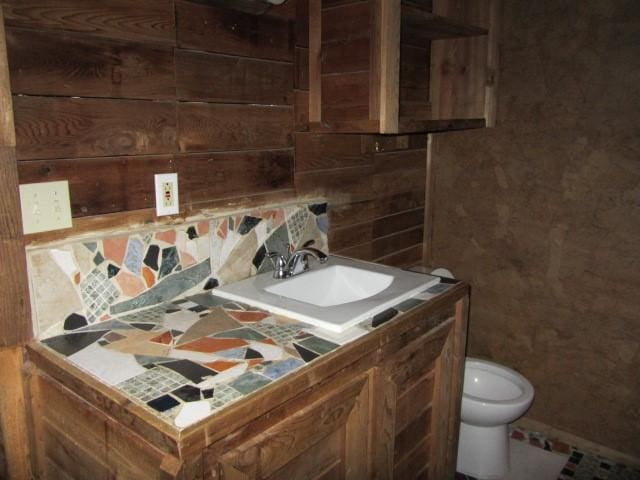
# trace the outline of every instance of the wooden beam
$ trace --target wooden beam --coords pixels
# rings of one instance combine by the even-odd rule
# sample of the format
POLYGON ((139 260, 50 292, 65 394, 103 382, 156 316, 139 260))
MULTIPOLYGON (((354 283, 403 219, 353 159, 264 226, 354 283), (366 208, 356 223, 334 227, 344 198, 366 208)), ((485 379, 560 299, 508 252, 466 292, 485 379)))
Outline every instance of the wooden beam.
POLYGON ((380 133, 397 133, 398 129, 399 103, 399 85, 400 51, 401 0, 390 0, 380 2, 381 13, 379 17, 380 23, 375 27, 380 29, 380 66, 381 70, 379 95, 380 117, 380 133))
POLYGON ((321 104, 322 99, 321 82, 321 36, 322 0, 310 0, 309 3, 309 69, 309 122, 316 122, 318 123, 322 121, 321 104))
POLYGON ((29 463, 29 439, 27 427, 26 409, 22 380, 23 353, 21 347, 14 347, 6 349, 0 349, 0 365, 2 365, 2 373, 0 377, 0 431, 0 444, 4 449, 6 457, 6 465, 0 465, 0 476, 7 475, 9 479, 23 479, 32 478, 29 463))
POLYGON ((490 0, 489 13, 489 25, 488 46, 486 66, 486 81, 484 102, 484 113, 486 121, 486 127, 496 127, 497 102, 497 92, 499 76, 499 44, 500 22, 500 15, 502 4, 502 0, 490 0))
POLYGON ((6 45, 6 40, 2 7, 0 4, 0 145, 15 147, 16 142, 14 125, 13 120, 13 111, 8 63, 6 45))

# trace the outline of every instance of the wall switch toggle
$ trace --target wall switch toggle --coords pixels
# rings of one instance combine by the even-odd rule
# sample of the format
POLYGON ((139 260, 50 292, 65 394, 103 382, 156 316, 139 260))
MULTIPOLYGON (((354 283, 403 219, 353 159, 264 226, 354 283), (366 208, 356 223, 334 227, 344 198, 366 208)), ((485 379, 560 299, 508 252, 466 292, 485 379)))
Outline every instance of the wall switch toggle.
POLYGON ((36 233, 72 227, 72 222, 69 191, 68 181, 61 181, 25 184, 19 185, 23 227, 24 234, 36 233))
POLYGON ((155 183, 156 205, 156 216, 179 214, 178 179, 177 173, 172 173, 170 174, 155 174, 154 179, 155 183))

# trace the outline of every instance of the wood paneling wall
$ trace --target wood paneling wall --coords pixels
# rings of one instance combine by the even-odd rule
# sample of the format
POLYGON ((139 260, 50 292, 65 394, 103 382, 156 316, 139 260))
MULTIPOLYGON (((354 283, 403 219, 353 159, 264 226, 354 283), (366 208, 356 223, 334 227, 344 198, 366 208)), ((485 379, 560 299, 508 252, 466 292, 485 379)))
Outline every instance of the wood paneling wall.
POLYGON ((80 221, 109 214, 128 214, 112 221, 154 220, 153 173, 178 172, 182 217, 232 200, 236 206, 256 198, 261 202, 287 195, 326 195, 333 207, 332 249, 350 255, 402 265, 420 263, 421 253, 426 153, 424 136, 393 137, 317 135, 308 133, 308 0, 289 0, 261 17, 181 0, 90 1, 64 0, 52 2, 4 0, 8 47, 16 125, 18 169, 21 183, 68 179, 70 184, 73 216, 80 221))
POLYGON ((435 135, 433 154, 435 180, 432 264, 449 268, 473 286, 469 344, 469 355, 487 357, 521 371, 533 384, 537 393, 529 416, 548 425, 640 458, 640 351, 637 344, 640 337, 640 170, 640 92, 638 36, 639 3, 622 0, 534 2, 518 0, 504 3, 500 51, 499 125, 493 129, 435 135))
POLYGON ((183 216, 221 199, 293 189, 293 116, 294 6, 285 4, 260 17, 183 1, 111 0, 105 2, 73 0, 50 2, 8 0, 4 2, 16 126, 18 167, 21 183, 69 179, 74 218, 152 208, 154 204, 153 173, 178 172, 183 216))

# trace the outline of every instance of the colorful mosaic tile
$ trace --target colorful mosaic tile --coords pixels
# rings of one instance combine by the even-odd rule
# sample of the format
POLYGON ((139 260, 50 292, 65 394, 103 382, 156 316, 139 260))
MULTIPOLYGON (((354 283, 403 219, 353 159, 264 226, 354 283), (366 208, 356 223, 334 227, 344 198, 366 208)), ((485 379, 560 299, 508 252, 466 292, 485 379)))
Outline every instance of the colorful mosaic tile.
MULTIPOLYGON (((272 268, 267 258, 267 243, 273 248, 285 249, 290 244, 314 240, 318 248, 327 250, 327 235, 318 228, 309 231, 307 227, 311 219, 316 225, 320 217, 327 219, 325 203, 325 207, 293 205, 225 216, 157 231, 146 231, 115 235, 50 247, 39 247, 28 251, 31 290, 34 306, 34 328, 37 338, 43 339, 64 332, 64 321, 72 314, 85 318, 89 324, 99 321, 106 315, 122 315, 162 304, 175 298, 210 290, 226 282, 238 280, 272 268)), ((236 317, 239 322, 253 323, 260 320, 262 314, 240 307, 236 317)))

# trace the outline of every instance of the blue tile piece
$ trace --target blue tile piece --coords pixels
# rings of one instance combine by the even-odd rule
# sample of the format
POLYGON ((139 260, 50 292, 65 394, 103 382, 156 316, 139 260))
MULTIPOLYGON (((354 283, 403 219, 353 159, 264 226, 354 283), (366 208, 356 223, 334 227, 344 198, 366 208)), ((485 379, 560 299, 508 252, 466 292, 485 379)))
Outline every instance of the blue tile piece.
POLYGON ((270 379, 260 375, 250 372, 246 372, 229 384, 233 388, 238 391, 244 394, 248 394, 272 382, 270 379))
POLYGON ((201 399, 201 392, 199 388, 189 385, 185 385, 181 387, 171 392, 171 393, 179 398, 184 401, 187 402, 197 401, 201 399))
POLYGON ((211 293, 201 293, 187 297, 187 300, 199 305, 209 308, 221 306, 225 304, 228 300, 221 297, 218 297, 211 293))
POLYGON ((427 293, 437 294, 445 291, 451 287, 453 285, 445 283, 444 283, 440 283, 435 285, 426 290, 427 293))
POLYGON ((302 360, 294 358, 290 358, 283 361, 275 362, 271 364, 264 367, 262 374, 274 380, 283 376, 292 371, 297 369, 305 364, 302 360))
POLYGON ((298 340, 297 343, 314 352, 322 355, 327 353, 337 348, 339 345, 334 343, 315 336, 311 336, 302 340, 298 340))
POLYGON ((237 230, 241 235, 245 235, 255 228, 255 226, 259 224, 263 219, 259 218, 250 216, 245 216, 242 221, 237 230))
POLYGON ((134 237, 129 239, 126 255, 124 261, 124 263, 129 270, 133 273, 137 275, 141 275, 141 271, 144 249, 143 242, 139 239, 134 237))
POLYGON ((115 329, 129 329, 133 328, 128 324, 117 320, 107 320, 105 321, 99 321, 82 328, 78 331, 82 332, 95 331, 105 331, 115 329))
POLYGON ((147 401, 147 405, 159 412, 163 412, 172 408, 178 405, 180 403, 175 399, 167 394, 162 396, 148 402, 147 401))
POLYGON ((74 333, 70 333, 52 337, 42 340, 42 342, 50 348, 63 355, 69 356, 85 348, 98 340, 104 335, 105 331, 90 331, 92 332, 74 333))
POLYGON ((305 362, 309 363, 310 362, 316 358, 320 355, 307 349, 295 343, 293 345, 298 353, 302 358, 305 362))
POLYGON ((207 377, 211 377, 216 375, 218 373, 197 363, 189 360, 176 360, 176 361, 164 363, 162 367, 168 368, 178 373, 192 382, 197 384, 203 381, 207 377))
POLYGON ((237 329, 225 331, 215 334, 215 337, 222 338, 233 338, 247 340, 262 340, 267 338, 259 332, 247 327, 237 329))
POLYGON ((162 261, 159 272, 158 277, 160 279, 171 273, 175 267, 179 265, 179 258, 178 253, 176 247, 170 247, 162 249, 162 261))
POLYGON ((89 324, 84 316, 76 313, 73 313, 66 317, 64 324, 64 330, 69 331, 78 329, 83 327, 89 324))
POLYGON ((97 266, 101 265, 104 260, 104 259, 103 255, 99 252, 97 252, 93 259, 94 264, 97 266))
POLYGON ((242 347, 236 348, 216 352, 216 356, 228 359, 245 359, 247 351, 247 347, 242 347))
POLYGON ((168 278, 158 283, 153 287, 135 298, 110 306, 110 312, 114 315, 147 306, 156 305, 171 300, 202 282, 211 274, 211 268, 209 258, 202 262, 181 272, 175 273, 168 278))
POLYGON ((393 308, 402 312, 405 312, 420 305, 426 301, 419 299, 408 299, 397 305, 393 308))
POLYGON ((150 245, 144 258, 144 264, 148 266, 155 271, 159 269, 158 260, 160 249, 158 245, 150 245))
POLYGON ((329 224, 329 219, 327 216, 323 215, 324 216, 317 217, 316 222, 317 226, 322 233, 328 234, 329 230, 330 222, 329 224))

